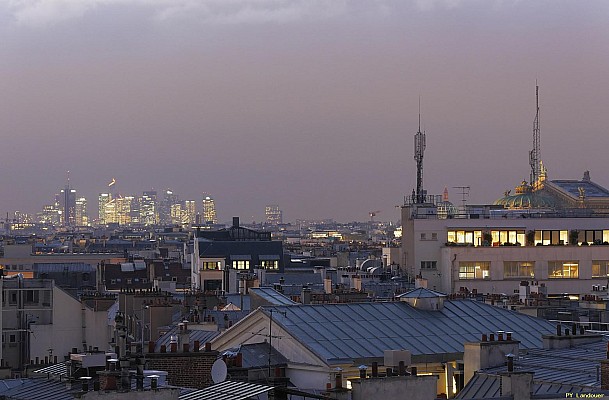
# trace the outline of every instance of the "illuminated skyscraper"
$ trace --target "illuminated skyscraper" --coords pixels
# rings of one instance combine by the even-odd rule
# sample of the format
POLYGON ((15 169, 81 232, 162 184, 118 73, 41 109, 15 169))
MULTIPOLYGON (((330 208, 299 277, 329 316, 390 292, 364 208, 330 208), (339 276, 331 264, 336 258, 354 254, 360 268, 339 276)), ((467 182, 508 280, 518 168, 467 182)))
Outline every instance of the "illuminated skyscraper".
POLYGON ((282 210, 280 210, 278 205, 267 205, 265 208, 265 212, 266 220, 267 224, 274 225, 281 224, 283 223, 282 218, 282 210))
POLYGON ((98 215, 99 219, 98 220, 99 224, 102 225, 109 223, 109 221, 106 221, 106 205, 112 201, 112 195, 109 193, 100 193, 98 197, 98 215))
POLYGON ((87 203, 86 198, 82 197, 75 200, 75 224, 78 226, 89 226, 89 220, 87 212, 87 203))
POLYGON ((202 199, 203 211, 203 224, 217 224, 218 222, 217 218, 215 202, 213 198, 207 195, 202 199))
POLYGON ((157 199, 157 192, 153 190, 143 192, 140 203, 140 223, 147 225, 153 225, 157 224, 158 220, 157 199))
POLYGON ((195 224, 196 220, 196 201, 194 200, 188 200, 184 201, 184 208, 183 212, 184 216, 183 221, 183 225, 190 225, 195 224))

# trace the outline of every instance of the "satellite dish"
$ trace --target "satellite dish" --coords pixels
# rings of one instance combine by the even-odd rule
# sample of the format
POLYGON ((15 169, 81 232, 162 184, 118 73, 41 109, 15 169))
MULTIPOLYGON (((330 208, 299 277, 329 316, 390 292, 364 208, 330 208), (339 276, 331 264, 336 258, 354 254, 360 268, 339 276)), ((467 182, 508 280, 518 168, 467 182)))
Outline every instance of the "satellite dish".
POLYGON ((221 359, 217 359, 213 364, 211 370, 211 375, 213 382, 217 384, 218 383, 225 381, 227 376, 227 366, 223 360, 221 359))

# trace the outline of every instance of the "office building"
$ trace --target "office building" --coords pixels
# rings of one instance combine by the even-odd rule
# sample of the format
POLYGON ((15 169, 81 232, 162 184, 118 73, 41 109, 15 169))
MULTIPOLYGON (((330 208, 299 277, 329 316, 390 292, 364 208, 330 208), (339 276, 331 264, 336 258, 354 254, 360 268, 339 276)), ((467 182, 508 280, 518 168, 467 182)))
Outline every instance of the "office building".
POLYGON ((62 212, 62 226, 74 226, 76 217, 76 190, 70 187, 69 182, 60 192, 60 204, 62 212))
POLYGON ((100 193, 98 197, 98 222, 100 225, 104 225, 108 223, 110 221, 106 221, 106 205, 112 201, 112 194, 110 193, 100 193))
POLYGON ((89 218, 87 212, 87 201, 85 197, 81 197, 75 200, 75 226, 89 226, 89 218))
POLYGON ((153 225, 157 224, 158 220, 157 199, 157 192, 153 190, 143 192, 140 203, 140 223, 147 225, 153 225))
POLYGON ((272 225, 276 225, 281 224, 283 223, 282 218, 282 210, 280 210, 278 205, 268 205, 265 207, 265 211, 266 223, 272 225))
POLYGON ((203 215, 203 224, 217 224, 218 222, 216 210, 215 200, 211 196, 207 195, 202 199, 203 215))

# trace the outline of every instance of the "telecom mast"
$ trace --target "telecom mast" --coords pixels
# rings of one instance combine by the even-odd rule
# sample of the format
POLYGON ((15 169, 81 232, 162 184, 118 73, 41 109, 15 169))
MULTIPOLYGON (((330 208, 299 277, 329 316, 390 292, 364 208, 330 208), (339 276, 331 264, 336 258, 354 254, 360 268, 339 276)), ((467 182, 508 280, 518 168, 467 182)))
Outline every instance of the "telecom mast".
POLYGON ((414 158, 417 164, 417 176, 416 199, 416 203, 421 203, 425 202, 425 196, 422 185, 423 159, 425 147, 425 133, 421 131, 421 122, 420 101, 419 97, 419 125, 418 130, 414 137, 414 143, 415 153, 414 158))
POLYGON ((533 133, 533 149, 529 152, 531 169, 530 184, 534 187, 540 177, 540 162, 541 158, 540 153, 540 119, 539 96, 539 87, 536 81, 536 115, 534 120, 533 133))

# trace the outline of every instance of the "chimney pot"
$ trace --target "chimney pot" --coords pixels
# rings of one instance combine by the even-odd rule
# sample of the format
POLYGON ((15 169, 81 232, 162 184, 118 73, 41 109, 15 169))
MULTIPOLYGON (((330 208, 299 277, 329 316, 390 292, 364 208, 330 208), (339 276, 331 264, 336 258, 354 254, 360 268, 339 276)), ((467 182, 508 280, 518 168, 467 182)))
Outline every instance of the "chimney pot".
POLYGON ((489 336, 489 340, 490 342, 494 342, 495 341, 495 337, 494 333, 491 333, 489 336))
POLYGON ((206 342, 205 345, 205 350, 206 352, 210 352, 212 350, 211 345, 211 343, 210 342, 206 342))
POLYGON ((162 353, 166 353, 166 345, 161 345, 160 352, 162 353))
POLYGON ((148 352, 150 353, 154 353, 155 351, 155 347, 156 343, 153 341, 149 341, 148 344, 148 352))
POLYGON ((486 334, 482 334, 481 342, 487 342, 488 340, 487 336, 486 334))
POLYGON ((188 353, 189 351, 189 343, 183 343, 183 351, 184 353, 188 353))
POLYGON ((562 336, 562 328, 560 323, 558 323, 556 329, 557 336, 562 336))
POLYGON ((386 370, 386 376, 389 377, 393 376, 393 371, 391 367, 387 367, 386 370))
POLYGON ((512 354, 508 354, 507 357, 507 371, 509 372, 513 372, 514 370, 514 355, 512 354))
POLYGON ((417 367, 413 366, 411 366, 411 375, 416 376, 417 376, 417 367))
POLYGON ((567 327, 565 330, 565 336, 569 336, 570 335, 570 331, 567 327))
POLYGON ((373 362, 372 365, 372 377, 378 377, 378 362, 373 362))
POLYGON ((193 345, 194 346, 193 351, 195 352, 199 352, 200 346, 200 341, 196 340, 193 345))
POLYGON ((508 342, 509 341, 513 340, 512 339, 512 332, 507 332, 506 334, 508 342))
POLYGON ((359 369, 359 373, 360 379, 366 379, 366 374, 367 366, 365 365, 361 365, 357 368, 359 369))
POLYGON ((404 361, 399 361, 398 372, 399 376, 405 376, 406 374, 406 369, 404 361))

